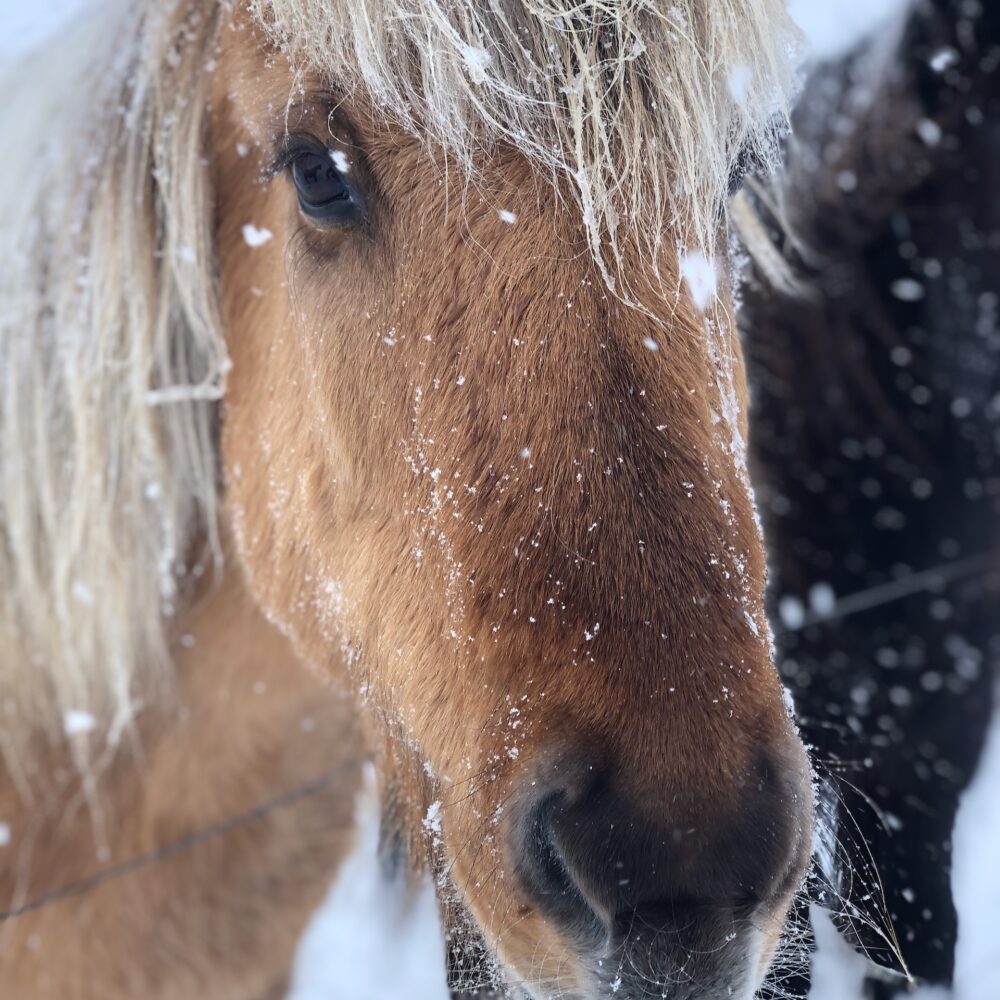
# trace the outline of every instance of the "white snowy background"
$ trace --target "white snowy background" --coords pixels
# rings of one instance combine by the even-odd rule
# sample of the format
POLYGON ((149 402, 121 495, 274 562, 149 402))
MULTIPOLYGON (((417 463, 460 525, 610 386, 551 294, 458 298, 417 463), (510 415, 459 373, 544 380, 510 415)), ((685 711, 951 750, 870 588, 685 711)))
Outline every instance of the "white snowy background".
MULTIPOLYGON (((356 849, 303 939, 288 1000, 448 1000, 443 971, 443 948, 432 891, 428 886, 405 906, 398 888, 383 877, 375 859, 377 820, 370 787, 359 803, 360 833, 356 849)), ((955 994, 947 1000, 1000 1000, 1000 719, 998 715, 976 779, 964 795, 954 834, 955 855, 953 885, 960 921, 955 994)), ((814 54, 830 57, 845 49, 863 32, 874 31, 904 5, 905 0, 789 0, 789 7, 805 31, 814 54)), ((87 0, 0 0, 0 61, 39 42, 65 18, 86 7, 87 0)), ((809 1000, 860 1000, 864 964, 821 919, 817 931, 822 947, 814 962, 814 986, 809 1000)), ((919 1000, 946 1000, 936 991, 924 993, 919 1000)))

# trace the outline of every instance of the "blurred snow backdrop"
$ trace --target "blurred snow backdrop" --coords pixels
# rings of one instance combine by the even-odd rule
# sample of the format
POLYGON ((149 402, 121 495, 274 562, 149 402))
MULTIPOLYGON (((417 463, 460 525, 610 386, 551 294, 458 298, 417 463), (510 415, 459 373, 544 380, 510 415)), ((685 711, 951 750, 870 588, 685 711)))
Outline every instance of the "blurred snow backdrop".
MULTIPOLYGON (((359 803, 359 841, 355 852, 302 941, 288 1000, 449 1000, 444 980, 443 947, 433 893, 428 885, 412 900, 404 904, 399 887, 384 877, 374 855, 378 822, 370 786, 359 803)), ((998 1000, 1000 996, 1000 751, 1000 721, 998 717, 975 781, 965 794, 954 833, 955 853, 953 884, 960 919, 955 1000, 998 1000)), ((805 32, 812 52, 819 57, 834 56, 848 48, 863 33, 876 30, 904 6, 907 0, 789 0, 789 7, 805 32)), ((65 18, 86 7, 88 0, 0 0, 0 62, 40 42, 65 18)), ((822 922, 816 929, 822 946, 814 964, 814 986, 809 1000, 860 1000, 864 963, 822 922)), ((924 992, 919 1000, 946 1000, 940 992, 924 992)))

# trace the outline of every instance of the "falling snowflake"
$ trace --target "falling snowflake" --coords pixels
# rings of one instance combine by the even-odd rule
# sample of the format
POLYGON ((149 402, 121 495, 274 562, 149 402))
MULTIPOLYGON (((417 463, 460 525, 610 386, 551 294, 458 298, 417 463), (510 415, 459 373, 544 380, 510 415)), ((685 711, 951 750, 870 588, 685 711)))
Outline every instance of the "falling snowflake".
POLYGON ((254 248, 258 248, 264 245, 273 238, 273 234, 267 228, 259 228, 252 224, 243 225, 242 232, 244 240, 249 247, 254 248))

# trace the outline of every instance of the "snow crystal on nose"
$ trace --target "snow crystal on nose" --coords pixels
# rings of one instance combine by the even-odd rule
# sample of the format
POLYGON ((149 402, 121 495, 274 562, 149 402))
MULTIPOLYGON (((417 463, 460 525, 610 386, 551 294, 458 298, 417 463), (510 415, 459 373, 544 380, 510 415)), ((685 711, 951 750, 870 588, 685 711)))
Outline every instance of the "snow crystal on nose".
POLYGON ((443 835, 442 830, 441 808, 442 804, 440 800, 436 800, 435 802, 431 803, 422 822, 423 829, 430 838, 435 848, 440 847, 443 835))

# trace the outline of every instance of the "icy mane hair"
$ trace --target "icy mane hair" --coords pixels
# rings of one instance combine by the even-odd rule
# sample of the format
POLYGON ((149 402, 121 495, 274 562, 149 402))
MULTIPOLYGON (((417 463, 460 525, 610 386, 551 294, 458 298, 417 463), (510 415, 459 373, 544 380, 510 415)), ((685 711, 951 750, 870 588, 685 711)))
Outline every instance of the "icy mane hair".
MULTIPOLYGON (((218 21, 228 7, 218 0, 99 0, 76 25, 7 75, 0 121, 4 165, 0 180, 0 673, 0 748, 12 768, 25 738, 39 729, 57 733, 68 712, 95 717, 94 747, 126 730, 139 700, 168 688, 170 622, 184 582, 220 557, 214 424, 228 359, 217 313, 206 119, 218 21)), ((469 170, 496 145, 509 142, 575 193, 595 256, 611 284, 617 279, 621 233, 641 241, 655 269, 667 241, 713 247, 734 158, 749 146, 766 158, 772 153, 773 115, 783 110, 792 72, 789 51, 795 36, 779 0, 267 0, 249 0, 274 41, 340 87, 365 89, 377 107, 469 170)))
POLYGON ((444 148, 468 171, 498 143, 510 143, 558 179, 568 178, 581 208, 592 251, 610 285, 620 281, 620 232, 638 240, 655 271, 666 239, 689 248, 714 249, 734 163, 740 155, 766 166, 776 158, 775 129, 782 126, 793 79, 797 33, 781 0, 426 0, 251 0, 253 9, 286 48, 341 87, 361 86, 385 111, 428 142, 444 148))
POLYGON ((216 37, 216 5, 193 0, 170 4, 102 0, 55 40, 6 72, 0 134, 5 161, 0 178, 0 564, 0 750, 18 781, 31 783, 18 752, 26 738, 40 728, 58 734, 64 718, 95 735, 74 738, 78 760, 127 729, 137 702, 170 678, 169 627, 180 581, 215 547, 217 488, 213 423, 227 361, 216 309, 205 130, 210 62, 216 37))

